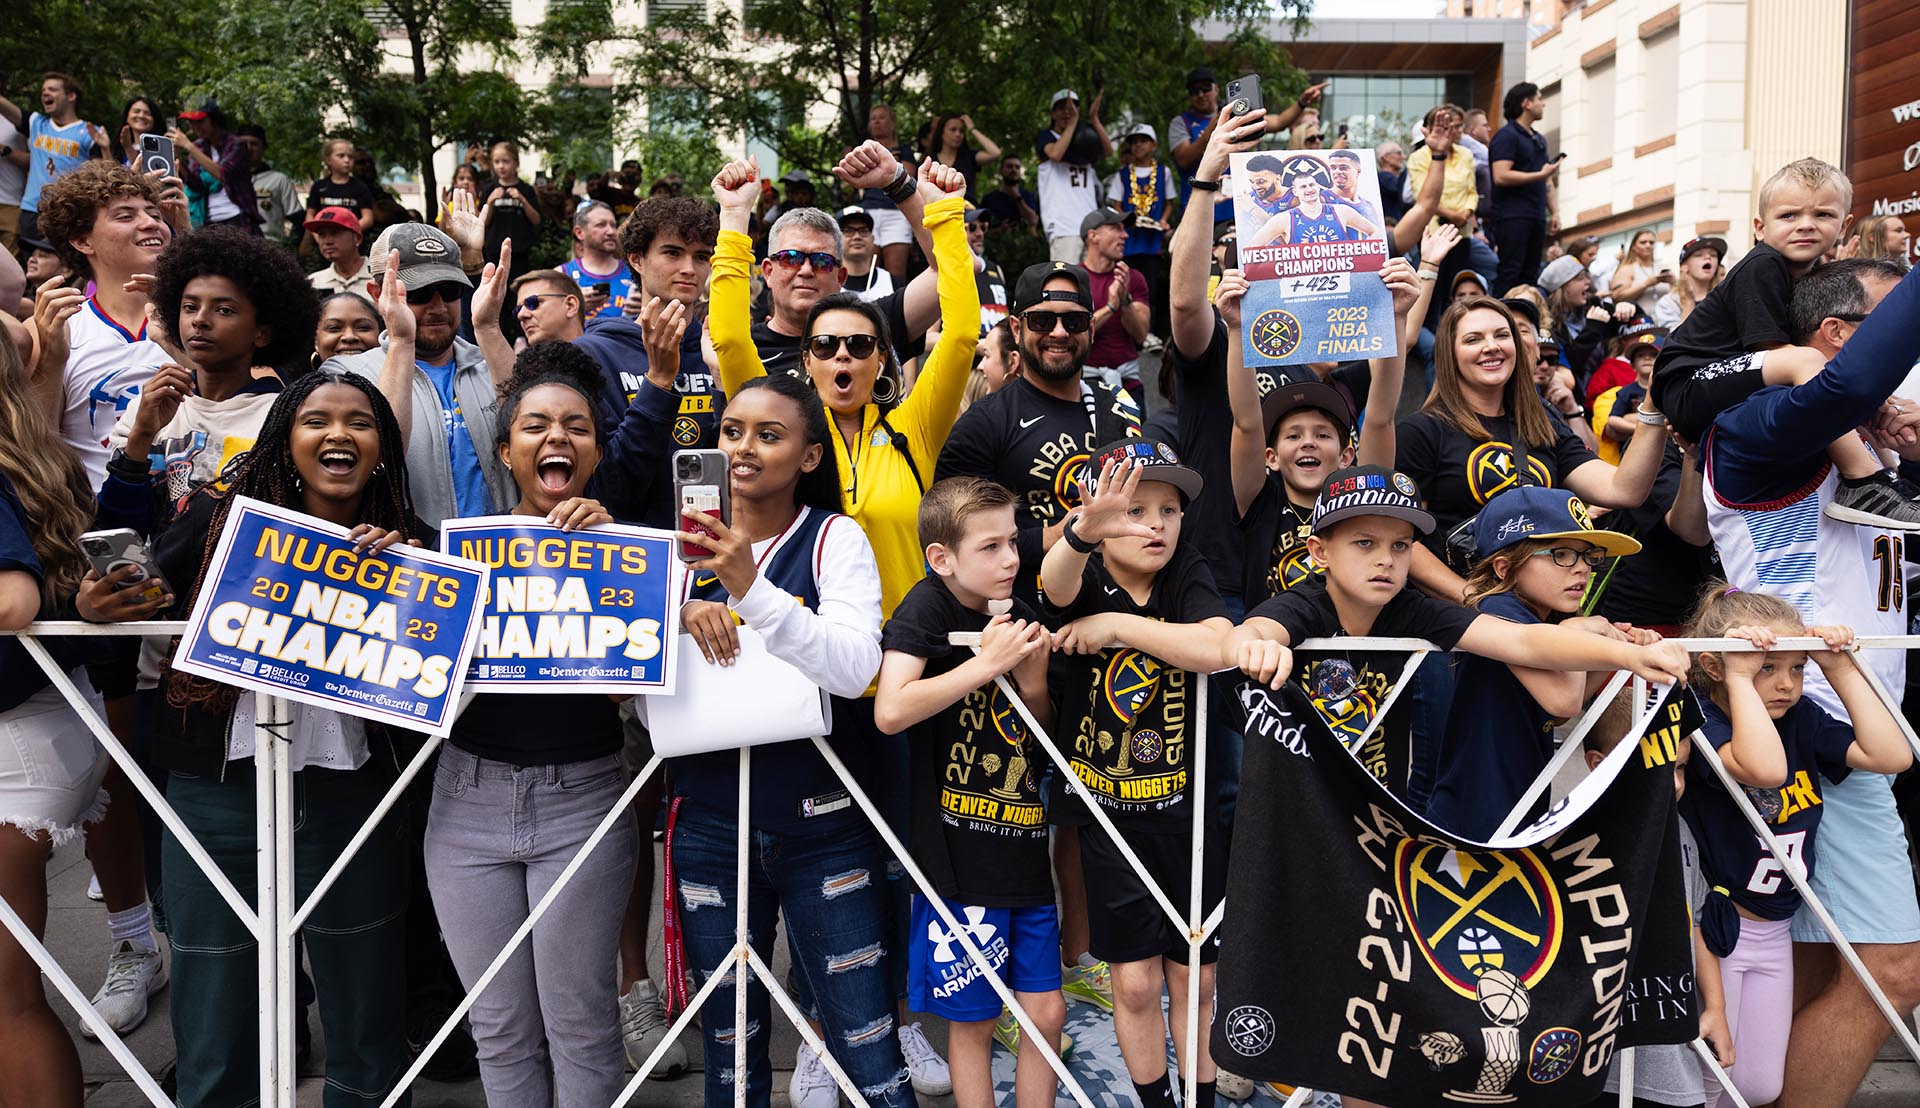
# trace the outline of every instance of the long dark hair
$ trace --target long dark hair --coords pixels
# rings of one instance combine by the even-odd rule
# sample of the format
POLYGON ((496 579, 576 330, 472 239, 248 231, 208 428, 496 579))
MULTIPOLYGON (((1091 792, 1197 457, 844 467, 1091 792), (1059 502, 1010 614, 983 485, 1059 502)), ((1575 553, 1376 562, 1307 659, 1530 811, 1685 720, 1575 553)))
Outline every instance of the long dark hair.
POLYGON ((822 460, 811 472, 801 471, 795 489, 795 502, 821 511, 838 513, 842 511, 841 481, 832 442, 829 420, 824 406, 810 383, 785 373, 774 373, 751 379, 734 393, 732 399, 736 399, 750 389, 765 388, 794 401, 800 410, 807 444, 821 446, 822 460))
MULTIPOLYGON (((922 145, 924 152, 928 157, 937 159, 944 149, 944 132, 948 123, 962 118, 962 113, 943 113, 935 117, 922 145)), ((964 134, 956 158, 964 156, 969 152, 968 136, 964 134)))
MULTIPOLYGON (((202 558, 182 610, 190 610, 206 577, 235 497, 247 496, 296 511, 303 507, 302 483, 291 452, 291 430, 300 407, 320 387, 340 384, 361 391, 369 400, 379 435, 380 459, 363 491, 362 522, 399 533, 406 539, 415 538, 403 442, 392 408, 370 380, 351 374, 316 369, 297 378, 280 395, 268 411, 251 450, 241 460, 223 490, 213 481, 191 495, 211 497, 216 501, 204 544, 202 558)), ((170 670, 166 676, 167 703, 177 708, 198 707, 219 713, 230 709, 242 693, 236 687, 170 670)))
MULTIPOLYGON (((891 396, 883 402, 876 397, 871 401, 878 404, 884 416, 903 398, 902 374, 890 334, 890 330, 885 313, 875 304, 854 293, 842 291, 821 298, 809 309, 804 328, 805 337, 810 340, 819 317, 829 311, 852 311, 864 316, 874 328, 883 363, 875 382, 876 387, 883 378, 891 383, 891 396)), ((803 350, 803 360, 812 357, 803 350)))
MULTIPOLYGON (((145 133, 166 134, 165 117, 157 104, 151 97, 142 94, 131 97, 123 107, 118 126, 109 134, 109 143, 112 155, 119 164, 127 164, 134 151, 122 147, 120 129, 127 127, 132 106, 144 103, 153 119, 154 130, 145 133)), ((134 135, 134 140, 137 144, 140 135, 134 135)))

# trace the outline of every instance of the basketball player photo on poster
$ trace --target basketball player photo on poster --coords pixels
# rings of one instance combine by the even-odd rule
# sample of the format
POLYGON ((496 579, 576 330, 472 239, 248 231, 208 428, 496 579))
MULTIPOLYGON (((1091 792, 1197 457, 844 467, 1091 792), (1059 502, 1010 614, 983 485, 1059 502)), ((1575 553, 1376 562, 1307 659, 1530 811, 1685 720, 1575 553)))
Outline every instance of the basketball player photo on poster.
POLYGON ((1258 366, 1389 357, 1399 350, 1391 298, 1379 274, 1389 255, 1372 151, 1340 149, 1323 152, 1280 150, 1232 154, 1231 161, 1239 261, 1250 284, 1243 306, 1243 342, 1249 364, 1258 366))

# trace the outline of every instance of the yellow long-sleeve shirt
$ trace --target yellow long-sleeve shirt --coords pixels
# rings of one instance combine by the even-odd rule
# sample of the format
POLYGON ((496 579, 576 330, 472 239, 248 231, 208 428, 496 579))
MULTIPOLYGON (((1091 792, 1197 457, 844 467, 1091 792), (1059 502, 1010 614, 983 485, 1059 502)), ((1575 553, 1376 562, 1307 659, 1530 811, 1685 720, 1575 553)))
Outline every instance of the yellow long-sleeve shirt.
MULTIPOLYGON (((842 479, 844 511, 866 531, 879 568, 884 619, 925 572, 924 553, 917 536, 917 515, 923 482, 930 483, 938 456, 955 421, 978 339, 980 308, 972 254, 965 238, 963 198, 946 197, 926 205, 924 221, 934 243, 941 322, 940 339, 931 351, 910 394, 882 418, 879 404, 864 405, 861 434, 849 445, 833 421, 833 446, 842 479), (914 466, 892 440, 903 435, 914 466)), ((709 328, 726 395, 734 395, 742 384, 766 372, 751 338, 750 275, 753 262, 751 240, 745 234, 722 230, 713 257, 709 328)))
MULTIPOLYGON (((1478 197, 1473 156, 1465 148, 1455 146, 1446 162, 1441 196, 1439 202, 1443 207, 1472 213, 1477 207, 1478 197)), ((1431 149, 1423 145, 1408 156, 1406 164, 1407 177, 1413 192, 1417 196, 1431 168, 1432 156, 1431 149)), ((1429 227, 1437 226, 1441 221, 1437 215, 1430 220, 1429 227)))

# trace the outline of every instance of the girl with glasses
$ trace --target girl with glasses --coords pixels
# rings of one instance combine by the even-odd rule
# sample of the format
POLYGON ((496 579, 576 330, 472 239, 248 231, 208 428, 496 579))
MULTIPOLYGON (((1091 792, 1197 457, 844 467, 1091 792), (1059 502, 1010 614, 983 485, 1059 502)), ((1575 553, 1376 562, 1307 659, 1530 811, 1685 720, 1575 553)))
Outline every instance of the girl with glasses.
MULTIPOLYGON (((1489 839, 1552 757, 1554 727, 1577 713, 1612 674, 1606 672, 1552 671, 1466 654, 1457 661, 1455 694, 1438 751, 1438 776, 1426 814, 1435 824, 1479 841, 1489 839)), ((1524 625, 1551 623, 1642 644, 1660 641, 1660 635, 1596 617, 1568 618, 1579 612, 1592 577, 1610 558, 1638 553, 1642 544, 1627 535, 1594 528, 1584 502, 1564 490, 1532 485, 1507 491, 1491 500, 1474 522, 1478 559, 1467 580, 1468 607, 1524 625)), ((1549 798, 1543 792, 1527 819, 1543 815, 1549 798)))

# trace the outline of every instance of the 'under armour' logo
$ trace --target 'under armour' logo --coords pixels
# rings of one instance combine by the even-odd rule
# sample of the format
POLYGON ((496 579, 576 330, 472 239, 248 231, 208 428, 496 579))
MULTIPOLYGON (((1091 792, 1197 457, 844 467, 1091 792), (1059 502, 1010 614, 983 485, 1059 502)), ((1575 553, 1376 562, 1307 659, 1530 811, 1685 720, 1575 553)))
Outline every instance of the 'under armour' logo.
MULTIPOLYGON (((963 929, 973 940, 976 945, 984 948, 997 932, 995 925, 984 923, 985 907, 969 906, 963 909, 964 922, 963 929)), ((936 945, 935 961, 941 963, 953 962, 959 957, 953 949, 959 936, 946 930, 939 919, 928 921, 927 939, 936 945)))

